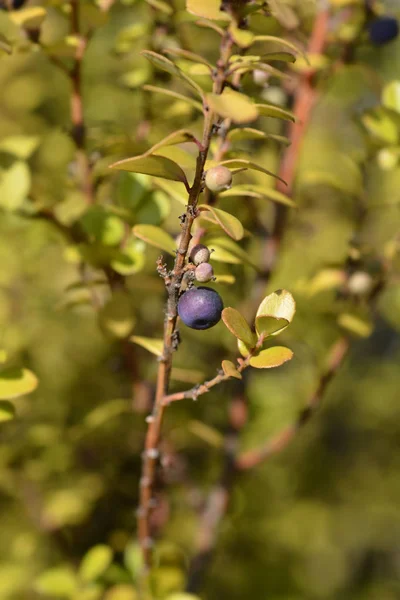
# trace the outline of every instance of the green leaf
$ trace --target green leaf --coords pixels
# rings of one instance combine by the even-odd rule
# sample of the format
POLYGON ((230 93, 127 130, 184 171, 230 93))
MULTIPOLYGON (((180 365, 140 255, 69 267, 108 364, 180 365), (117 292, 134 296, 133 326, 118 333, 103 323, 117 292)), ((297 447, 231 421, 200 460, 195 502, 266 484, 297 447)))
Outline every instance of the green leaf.
POLYGON ((266 169, 255 163, 246 159, 229 159, 220 162, 217 164, 223 165, 231 169, 239 168, 240 169, 246 169, 255 170, 264 173, 277 179, 281 181, 286 184, 286 183, 282 178, 266 169))
POLYGON ((273 105, 261 104, 256 104, 257 109, 260 115, 261 116, 265 116, 284 120, 288 120, 292 122, 297 121, 293 113, 289 111, 273 105))
POLYGON ((16 25, 21 26, 25 28, 31 28, 35 29, 39 27, 43 21, 46 16, 46 9, 42 7, 38 6, 33 6, 20 9, 17 11, 13 11, 9 13, 9 17, 16 25))
POLYGON ((112 164, 109 168, 113 169, 145 174, 169 180, 178 181, 182 182, 188 188, 188 183, 184 172, 178 164, 172 160, 163 156, 143 154, 135 157, 122 160, 112 164))
POLYGON ((229 27, 229 32, 236 45, 242 48, 248 48, 252 43, 254 39, 254 34, 250 31, 246 29, 239 29, 233 22, 229 27))
POLYGON ((253 60, 247 61, 244 59, 241 61, 237 61, 230 69, 230 73, 238 72, 244 74, 256 70, 268 73, 272 76, 282 79, 289 79, 290 77, 288 74, 266 63, 258 62, 254 62, 253 60))
POLYGON ((163 351, 163 339, 156 339, 139 336, 132 336, 129 340, 139 345, 147 350, 153 354, 157 356, 161 356, 163 351))
POLYGON ((342 313, 338 318, 338 324, 349 332, 357 336, 362 337, 369 337, 373 330, 373 325, 371 321, 366 319, 366 318, 356 314, 346 313, 342 313))
POLYGON ((270 42, 274 44, 280 45, 293 51, 297 54, 301 54, 308 62, 307 55, 303 50, 299 48, 294 44, 285 39, 269 35, 259 35, 254 37, 254 43, 259 42, 266 43, 270 42))
POLYGON ((236 141, 258 139, 266 139, 267 135, 266 133, 257 129, 246 127, 238 128, 232 129, 228 132, 227 137, 230 141, 236 141))
POLYGON ((211 93, 206 95, 206 100, 211 110, 215 112, 221 117, 230 119, 236 123, 246 123, 255 120, 258 116, 258 112, 252 100, 247 96, 238 92, 226 88, 220 95, 211 93))
POLYGON ((132 300, 129 294, 122 289, 113 293, 110 299, 101 309, 98 314, 100 328, 106 333, 116 338, 122 339, 127 338, 132 331, 136 322, 132 300))
POLYGON ((371 113, 366 113, 362 115, 361 120, 363 124, 371 135, 375 137, 379 142, 386 144, 397 144, 399 137, 398 127, 395 121, 395 115, 389 114, 382 109, 378 109, 371 113))
POLYGON ((241 184, 233 186, 231 189, 225 191, 220 194, 221 198, 225 197, 246 196, 260 198, 264 198, 283 205, 291 207, 297 207, 293 200, 284 194, 272 188, 265 187, 260 185, 251 185, 241 184))
POLYGON ((292 321, 295 313, 296 307, 293 297, 287 290, 278 290, 264 298, 258 308, 256 316, 256 330, 258 335, 263 334, 267 336, 271 335, 275 335, 283 331, 292 321))
POLYGON ((77 586, 77 579, 75 574, 71 568, 67 566, 64 567, 60 566, 46 571, 39 576, 35 581, 34 588, 37 593, 43 594, 52 598, 69 598, 76 592, 77 586))
POLYGON ((151 85, 144 85, 143 88, 145 90, 169 96, 181 101, 183 101, 189 104, 194 108, 198 109, 202 114, 203 110, 203 107, 201 103, 196 100, 192 98, 171 90, 151 85))
POLYGON ((242 376, 235 366, 234 363, 228 360, 223 360, 221 365, 224 373, 226 376, 235 378, 240 379, 242 379, 242 376))
POLYGON ((247 346, 252 347, 255 345, 255 337, 248 324, 244 317, 240 313, 240 312, 233 308, 227 306, 222 312, 222 319, 225 325, 232 334, 239 339, 241 339, 247 346))
POLYGON ((189 422, 188 426, 188 430, 202 440, 214 447, 219 448, 223 447, 224 441, 224 437, 217 429, 206 424, 201 421, 195 420, 194 419, 189 422))
POLYGON ((202 56, 193 52, 180 48, 168 48, 163 51, 167 54, 176 56, 184 58, 189 61, 202 64, 208 67, 212 71, 214 67, 202 56))
POLYGON ((132 577, 134 581, 139 577, 142 572, 143 568, 143 555, 140 546, 137 542, 130 542, 126 547, 124 553, 124 564, 127 569, 132 577))
POLYGON ((98 428, 104 425, 114 418, 130 411, 129 403, 127 400, 115 399, 97 406, 84 417, 82 422, 85 428, 93 429, 98 428))
POLYGON ((157 143, 148 150, 144 155, 151 155, 161 148, 168 146, 176 145, 184 143, 191 142, 195 143, 197 141, 195 136, 187 129, 180 129, 170 134, 157 143))
POLYGON ((182 186, 175 182, 168 181, 164 180, 157 180, 154 184, 162 190, 169 196, 184 206, 186 206, 188 202, 188 198, 187 193, 184 192, 182 186))
POLYGON ((11 54, 12 52, 12 46, 4 35, 0 33, 0 50, 8 54, 11 54))
POLYGON ((210 249, 214 249, 212 256, 212 260, 213 260, 235 264, 245 263, 251 266, 257 270, 259 270, 258 266, 250 260, 248 253, 232 240, 228 238, 219 237, 207 239, 206 244, 210 249))
POLYGON ((174 239, 166 232, 162 228, 152 225, 137 225, 133 227, 133 232, 135 236, 149 244, 166 252, 174 256, 176 253, 176 244, 174 239))
POLYGON ((163 1, 164 0, 146 0, 147 3, 154 8, 167 15, 172 15, 173 13, 173 8, 168 3, 163 1))
POLYGON ((17 210, 24 202, 29 192, 31 183, 31 178, 29 169, 25 162, 19 161, 15 161, 13 165, 0 176, 0 206, 9 211, 17 210))
POLYGON ((249 362, 252 367, 259 368, 274 368, 279 366, 290 360, 293 356, 293 352, 289 349, 285 347, 280 346, 276 346, 263 350, 256 356, 251 357, 249 362))
POLYGON ((141 271, 145 264, 144 246, 143 242, 132 237, 132 238, 126 241, 123 246, 116 254, 114 259, 110 262, 111 266, 114 270, 122 275, 129 275, 137 273, 141 271))
POLYGON ((186 9, 189 13, 212 20, 226 21, 230 20, 229 16, 226 12, 222 12, 220 9, 221 4, 220 0, 186 0, 186 9))
POLYGON ((4 137, 0 142, 0 152, 8 153, 17 157, 21 159, 25 159, 29 158, 32 153, 36 150, 40 142, 40 138, 38 136, 20 135, 13 135, 15 136, 4 137))
POLYGON ((15 417, 15 408, 13 404, 5 400, 1 401, 0 402, 0 422, 3 422, 11 420, 15 417))
POLYGON ((384 87, 382 95, 382 102, 385 107, 396 112, 396 113, 400 113, 400 81, 396 80, 392 81, 384 87))
POLYGON ((170 60, 164 56, 152 51, 146 50, 141 51, 141 55, 148 59, 150 62, 160 69, 169 73, 177 77, 188 84, 191 88, 195 90, 202 100, 204 95, 203 91, 197 83, 195 82, 170 60))
POLYGON ((113 554, 112 550, 109 546, 100 544, 93 547, 89 550, 83 558, 79 570, 79 575, 83 582, 89 582, 94 581, 97 579, 104 573, 111 563, 113 559, 113 554))
POLYGON ((0 400, 15 398, 30 393, 36 389, 38 385, 38 380, 34 373, 27 369, 17 368, 11 368, 0 372, 0 400))
POLYGON ((244 232, 243 226, 239 220, 235 217, 229 213, 220 209, 215 208, 214 206, 201 204, 197 207, 201 211, 209 211, 214 216, 216 221, 220 226, 229 236, 235 240, 239 240, 243 238, 244 232))

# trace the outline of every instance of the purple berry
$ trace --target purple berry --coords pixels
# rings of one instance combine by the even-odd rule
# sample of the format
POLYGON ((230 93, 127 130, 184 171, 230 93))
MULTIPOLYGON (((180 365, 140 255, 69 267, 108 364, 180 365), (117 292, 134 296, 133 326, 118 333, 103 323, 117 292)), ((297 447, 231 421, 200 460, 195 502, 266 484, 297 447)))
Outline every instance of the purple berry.
POLYGON ((398 21, 394 17, 388 16, 383 16, 375 19, 369 24, 368 29, 369 38, 371 42, 375 45, 380 46, 384 45, 392 41, 398 36, 399 32, 399 26, 398 21))
POLYGON ((180 298, 178 304, 178 313, 182 321, 189 327, 198 330, 204 330, 212 327, 219 322, 223 308, 223 303, 219 294, 213 289, 206 287, 193 287, 184 293, 180 298))
POLYGON ((207 282, 213 279, 214 274, 213 267, 208 263, 202 263, 196 267, 195 272, 195 279, 200 282, 203 283, 207 282))

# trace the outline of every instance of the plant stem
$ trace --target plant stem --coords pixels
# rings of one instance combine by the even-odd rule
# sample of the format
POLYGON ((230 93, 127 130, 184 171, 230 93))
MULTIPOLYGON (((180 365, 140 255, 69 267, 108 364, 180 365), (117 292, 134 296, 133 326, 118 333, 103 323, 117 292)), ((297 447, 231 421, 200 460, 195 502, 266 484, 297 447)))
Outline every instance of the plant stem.
MULTIPOLYGON (((204 170, 214 129, 214 114, 205 103, 204 110, 205 117, 203 130, 202 145, 196 161, 196 169, 193 183, 190 189, 187 208, 183 224, 181 237, 175 260, 174 267, 166 285, 168 295, 166 319, 164 325, 163 350, 158 371, 156 392, 153 410, 151 415, 148 419, 148 428, 146 436, 139 495, 140 499, 138 513, 138 527, 139 539, 143 554, 145 564, 148 568, 151 563, 151 553, 152 542, 150 521, 156 470, 159 456, 159 445, 165 405, 164 398, 168 393, 173 354, 177 344, 176 331, 177 316, 177 307, 187 252, 191 238, 191 229, 197 214, 196 206, 203 187, 204 170)), ((233 46, 233 40, 227 31, 221 41, 220 53, 213 84, 213 93, 221 94, 225 84, 227 66, 233 46)))

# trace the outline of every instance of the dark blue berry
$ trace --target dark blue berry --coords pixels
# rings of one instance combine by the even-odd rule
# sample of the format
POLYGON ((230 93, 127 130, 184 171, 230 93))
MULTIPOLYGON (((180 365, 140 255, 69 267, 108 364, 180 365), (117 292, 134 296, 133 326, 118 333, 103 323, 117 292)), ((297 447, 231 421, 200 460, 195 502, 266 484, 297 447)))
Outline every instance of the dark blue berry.
MULTIPOLYGON (((25 4, 26 0, 13 0, 11 4, 13 9, 17 9, 21 7, 25 4)), ((0 0, 0 9, 4 9, 8 8, 7 3, 5 0, 0 0)))
POLYGON ((182 321, 189 327, 198 330, 204 330, 212 327, 219 322, 223 308, 223 303, 219 294, 214 290, 209 287, 194 287, 184 293, 180 298, 178 304, 178 313, 182 321))
POLYGON ((373 44, 378 46, 383 45, 392 41, 398 36, 399 32, 399 25, 397 20, 393 17, 388 16, 384 16, 375 19, 369 23, 368 28, 369 39, 373 44))

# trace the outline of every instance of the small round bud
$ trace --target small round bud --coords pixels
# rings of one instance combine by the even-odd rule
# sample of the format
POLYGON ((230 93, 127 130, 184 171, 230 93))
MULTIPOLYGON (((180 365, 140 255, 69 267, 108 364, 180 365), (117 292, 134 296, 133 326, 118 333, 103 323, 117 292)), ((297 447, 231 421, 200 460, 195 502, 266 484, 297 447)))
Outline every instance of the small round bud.
POLYGON ((205 245, 201 244, 196 244, 192 249, 190 253, 190 259, 195 265, 199 265, 202 263, 207 263, 210 257, 210 251, 205 245))
POLYGON ((205 181, 206 187, 212 192, 217 193, 221 192, 230 188, 232 183, 232 175, 231 171, 227 168, 223 166, 218 166, 210 169, 206 172, 205 181))
POLYGON ((372 289, 374 283, 373 279, 370 274, 364 271, 357 271, 353 274, 352 274, 348 281, 348 288, 351 293, 357 296, 361 296, 369 293, 372 289))
POLYGON ((214 276, 214 273, 213 268, 209 263, 205 262, 197 266, 195 270, 195 279, 200 282, 202 283, 210 281, 214 276))
POLYGON ((267 82, 270 76, 270 74, 266 72, 259 69, 255 69, 253 72, 253 80, 256 85, 264 86, 267 82))

